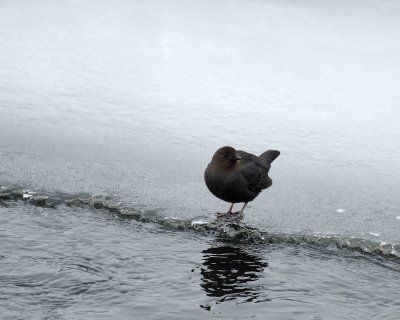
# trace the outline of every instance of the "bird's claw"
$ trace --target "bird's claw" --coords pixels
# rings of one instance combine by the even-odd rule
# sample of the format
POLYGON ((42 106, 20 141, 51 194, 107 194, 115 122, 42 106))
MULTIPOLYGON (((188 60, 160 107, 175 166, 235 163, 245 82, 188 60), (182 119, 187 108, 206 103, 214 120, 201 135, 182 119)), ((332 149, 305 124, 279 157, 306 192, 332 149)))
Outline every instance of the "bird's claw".
POLYGON ((240 211, 235 212, 229 211, 225 213, 217 213, 217 217, 218 219, 229 220, 238 220, 242 218, 243 218, 243 214, 240 213, 240 211))

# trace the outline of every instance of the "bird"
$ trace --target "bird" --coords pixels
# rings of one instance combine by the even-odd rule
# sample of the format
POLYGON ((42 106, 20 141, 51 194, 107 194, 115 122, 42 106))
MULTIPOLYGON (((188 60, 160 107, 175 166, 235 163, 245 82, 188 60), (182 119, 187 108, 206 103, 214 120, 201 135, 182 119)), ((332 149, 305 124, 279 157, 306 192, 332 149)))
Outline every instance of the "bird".
POLYGON ((204 173, 204 178, 206 185, 211 193, 218 198, 224 201, 232 203, 227 213, 217 213, 217 217, 242 217, 244 209, 249 202, 254 200, 264 189, 269 188, 272 184, 272 180, 268 175, 272 163, 281 153, 276 150, 270 150, 266 151, 259 156, 243 151, 237 150, 230 146, 225 146, 218 149, 214 154, 204 173), (235 203, 245 203, 239 212, 231 212, 235 203))

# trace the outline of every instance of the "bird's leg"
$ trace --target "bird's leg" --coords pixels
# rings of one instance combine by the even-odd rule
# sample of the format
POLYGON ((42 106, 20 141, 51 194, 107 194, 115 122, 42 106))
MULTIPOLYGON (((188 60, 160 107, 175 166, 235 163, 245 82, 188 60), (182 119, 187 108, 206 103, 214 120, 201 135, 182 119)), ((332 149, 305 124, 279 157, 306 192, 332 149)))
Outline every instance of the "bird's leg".
POLYGON ((232 210, 234 205, 234 203, 231 203, 231 205, 228 211, 229 212, 223 213, 218 212, 217 215, 219 218, 223 217, 227 217, 231 215, 232 214, 233 214, 232 210))
POLYGON ((247 201, 246 204, 245 202, 242 208, 239 213, 239 217, 240 216, 242 215, 244 210, 248 203, 247 201))
POLYGON ((217 213, 217 217, 219 218, 227 221, 232 220, 232 221, 241 220, 243 217, 243 212, 246 206, 247 206, 247 201, 243 206, 241 210, 237 212, 232 212, 233 207, 234 203, 232 203, 228 212, 226 213, 217 213))

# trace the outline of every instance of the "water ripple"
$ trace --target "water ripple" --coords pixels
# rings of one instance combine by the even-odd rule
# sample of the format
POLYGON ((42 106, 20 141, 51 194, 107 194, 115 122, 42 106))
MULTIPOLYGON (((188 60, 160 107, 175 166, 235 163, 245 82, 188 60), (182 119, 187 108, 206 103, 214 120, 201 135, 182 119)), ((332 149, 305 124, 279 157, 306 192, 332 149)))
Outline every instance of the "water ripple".
POLYGON ((257 229, 239 221, 229 222, 216 220, 210 216, 197 217, 190 220, 179 219, 175 217, 169 217, 161 215, 158 211, 152 210, 144 210, 126 206, 121 202, 112 197, 104 196, 92 196, 88 194, 78 194, 74 195, 62 194, 47 194, 43 192, 35 192, 19 187, 3 187, 0 197, 3 201, 17 200, 18 201, 24 201, 35 206, 42 207, 56 208, 60 205, 75 206, 87 206, 96 209, 103 209, 118 215, 120 218, 133 219, 142 222, 159 224, 169 229, 185 231, 194 231, 207 234, 214 234, 219 237, 226 240, 273 244, 298 245, 316 246, 321 248, 342 249, 347 249, 365 254, 376 255, 396 260, 400 258, 400 244, 393 244, 350 236, 329 235, 319 234, 297 234, 271 233, 257 229), (27 194, 33 195, 29 197, 23 197, 27 194))

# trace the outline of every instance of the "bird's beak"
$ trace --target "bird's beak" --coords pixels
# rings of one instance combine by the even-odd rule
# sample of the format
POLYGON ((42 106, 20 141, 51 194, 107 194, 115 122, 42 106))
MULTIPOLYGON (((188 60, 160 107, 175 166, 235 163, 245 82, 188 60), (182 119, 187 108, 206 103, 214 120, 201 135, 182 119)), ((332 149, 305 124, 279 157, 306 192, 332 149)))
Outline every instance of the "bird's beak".
POLYGON ((236 160, 240 160, 243 159, 239 156, 236 156, 235 159, 236 160))

